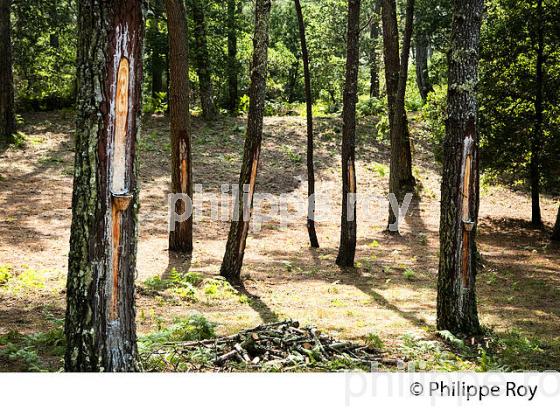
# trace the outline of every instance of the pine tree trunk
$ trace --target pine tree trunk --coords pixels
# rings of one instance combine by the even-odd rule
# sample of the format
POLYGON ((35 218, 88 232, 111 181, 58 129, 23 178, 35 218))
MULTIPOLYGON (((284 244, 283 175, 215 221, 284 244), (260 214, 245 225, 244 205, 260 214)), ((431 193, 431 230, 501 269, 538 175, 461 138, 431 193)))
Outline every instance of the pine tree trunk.
POLYGON ((346 76, 343 99, 342 164, 342 200, 340 244, 336 262, 340 267, 353 267, 355 254, 357 225, 356 220, 356 201, 355 148, 357 91, 359 60, 359 39, 360 29, 359 25, 360 9, 360 0, 348 0, 346 76))
POLYGON ((478 80, 478 58, 480 30, 483 8, 483 0, 453 0, 453 17, 450 48, 448 56, 448 117, 444 147, 444 159, 441 192, 440 246, 437 307, 437 329, 448 330, 455 334, 473 335, 481 332, 477 311, 475 284, 477 259, 476 240, 479 199, 478 145, 476 84, 478 80))
POLYGON ((434 90, 429 79, 428 70, 428 41, 427 37, 423 32, 416 35, 415 47, 416 67, 416 81, 420 95, 423 101, 426 102, 428 94, 434 90))
POLYGON ((294 0, 299 29, 302 52, 302 56, 304 71, 305 92, 306 100, 307 140, 307 162, 308 184, 308 205, 307 228, 311 247, 318 249, 319 245, 314 222, 315 214, 315 189, 314 158, 313 113, 313 105, 311 87, 311 78, 309 66, 309 56, 306 39, 304 19, 301 7, 300 0, 294 0))
POLYGON ((65 325, 66 342, 65 369, 69 371, 138 371, 135 321, 134 288, 137 242, 137 216, 139 192, 136 180, 137 166, 135 160, 136 142, 140 124, 142 72, 142 49, 144 30, 142 2, 138 0, 126 0, 120 1, 84 0, 79 2, 78 17, 79 32, 77 73, 78 83, 76 148, 69 263, 67 282, 67 307, 65 325))
POLYGON ((537 0, 537 15, 538 23, 536 32, 537 40, 536 80, 535 107, 535 124, 534 133, 531 142, 530 177, 532 204, 532 217, 531 221, 533 226, 542 227, 542 221, 540 205, 540 151, 543 139, 543 78, 544 46, 543 19, 543 9, 542 0, 537 0))
POLYGON ((261 147, 264 109, 265 102, 268 56, 268 35, 271 0, 256 0, 255 9, 255 30, 253 40, 253 59, 251 69, 251 83, 249 93, 250 98, 246 138, 239 182, 239 194, 234 205, 236 214, 232 220, 220 273, 231 283, 237 284, 241 282, 240 275, 253 203, 253 199, 261 147))
POLYGON ((238 72, 237 49, 237 22, 238 6, 241 7, 239 0, 227 0, 227 30, 228 52, 227 77, 228 89, 228 98, 227 107, 229 112, 233 114, 237 113, 239 100, 238 93, 238 72))
POLYGON ((0 146, 9 144, 13 142, 13 138, 16 128, 14 101, 13 74, 12 67, 12 51, 11 28, 10 16, 11 10, 11 0, 0 0, 0 146))
POLYGON ((214 103, 214 99, 212 87, 210 62, 208 53, 206 33, 206 29, 204 11, 204 6, 201 0, 192 0, 192 15, 194 23, 194 42, 195 46, 194 55, 197 73, 199 80, 201 105, 204 119, 209 120, 215 119, 217 112, 216 107, 214 103))
MULTIPOLYGON (((185 194, 192 200, 193 196, 192 183, 191 141, 189 103, 188 58, 187 23, 183 0, 165 0, 167 14, 169 45, 170 93, 169 103, 171 148, 172 152, 171 162, 172 166, 172 194, 185 194)), ((190 213, 189 217, 181 222, 172 221, 175 225, 169 234, 169 250, 174 252, 191 253, 193 248, 193 230, 192 203, 188 204, 183 200, 179 200, 174 204, 177 215, 182 215, 186 212, 190 213)))
POLYGON ((559 207, 557 215, 556 220, 551 238, 554 241, 560 241, 560 207, 559 207))
POLYGON ((165 67, 165 61, 163 57, 165 50, 162 50, 160 39, 162 35, 159 31, 158 24, 161 18, 161 5, 160 0, 154 1, 153 14, 154 26, 151 30, 151 34, 150 39, 153 44, 152 45, 151 65, 152 71, 151 75, 152 79, 152 97, 156 98, 158 94, 163 91, 163 74, 165 67))
POLYGON ((381 0, 376 1, 370 26, 370 53, 369 57, 370 71, 370 98, 379 98, 380 94, 379 69, 378 47, 380 31, 380 12, 381 0))
MULTIPOLYGON (((388 102, 388 112, 390 127, 391 150, 389 192, 394 194, 400 205, 407 193, 414 191, 415 180, 412 174, 412 164, 410 140, 407 117, 404 105, 404 100, 408 75, 408 64, 413 22, 414 0, 407 0, 405 25, 402 54, 399 58, 399 48, 398 31, 395 0, 383 0, 382 11, 385 67, 388 102)), ((388 226, 394 225, 398 220, 391 207, 389 207, 388 226)), ((388 227, 389 232, 398 233, 398 229, 392 232, 388 227)))

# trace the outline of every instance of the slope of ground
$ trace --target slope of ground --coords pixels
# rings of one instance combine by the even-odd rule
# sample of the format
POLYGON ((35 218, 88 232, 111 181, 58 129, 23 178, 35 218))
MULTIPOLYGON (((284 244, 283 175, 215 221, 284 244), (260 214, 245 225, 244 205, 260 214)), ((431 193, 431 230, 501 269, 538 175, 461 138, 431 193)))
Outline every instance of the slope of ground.
MULTIPOLYGON (((262 221, 260 228, 249 234, 243 272, 247 292, 240 295, 216 280, 227 237, 228 223, 212 216, 210 201, 217 197, 223 184, 237 184, 244 136, 244 118, 223 118, 209 125, 194 119, 194 181, 202 187, 195 200, 205 202, 195 224, 195 250, 192 260, 180 260, 167 254, 167 202, 169 167, 168 121, 164 116, 153 116, 145 119, 140 144, 141 197, 137 309, 139 334, 145 334, 169 325, 174 319, 198 310, 217 325, 218 334, 229 334, 262 322, 291 318, 320 327, 340 339, 361 340, 379 336, 388 351, 407 358, 407 346, 419 347, 428 342, 427 357, 434 354, 428 344, 434 337, 437 267, 438 263, 439 175, 429 145, 422 140, 422 126, 414 125, 414 163, 419 189, 403 223, 401 238, 384 234, 388 205, 379 199, 387 196, 389 149, 387 142, 377 138, 373 120, 362 120, 358 132, 357 164, 358 192, 369 194, 369 209, 358 212, 357 268, 341 271, 335 264, 339 235, 340 190, 339 153, 341 121, 333 118, 317 119, 316 162, 321 221, 317 225, 321 249, 309 249, 304 217, 294 217, 286 228, 277 220, 262 221), (194 287, 172 280, 188 271, 196 277, 194 287)), ((25 148, 11 148, 0 154, 0 284, 0 334, 48 332, 63 317, 71 208, 73 149, 73 113, 62 112, 27 114, 22 129, 27 135, 25 148), (2 282, 2 271, 10 278, 2 282)), ((560 369, 560 251, 547 240, 557 207, 552 198, 542 198, 542 209, 547 231, 532 230, 526 221, 530 213, 530 198, 524 193, 483 184, 480 214, 479 245, 484 264, 478 276, 479 309, 482 323, 522 347, 527 357, 519 366, 560 369)), ((298 117, 266 117, 257 191, 305 205, 305 119, 298 117)), ((0 369, 13 367, 0 358, 0 369)), ((262 209, 274 209, 269 200, 262 209)))

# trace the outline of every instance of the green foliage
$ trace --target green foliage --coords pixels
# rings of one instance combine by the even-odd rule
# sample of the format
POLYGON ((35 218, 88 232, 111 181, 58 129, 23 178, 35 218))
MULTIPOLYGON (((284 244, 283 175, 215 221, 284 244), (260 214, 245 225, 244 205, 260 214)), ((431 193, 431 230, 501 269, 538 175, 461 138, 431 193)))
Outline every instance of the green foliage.
POLYGON ((357 114, 361 116, 386 116, 386 104, 385 99, 372 97, 373 98, 360 98, 356 106, 357 114))
POLYGON ((0 264, 0 286, 4 285, 13 277, 11 265, 4 264, 0 264))
MULTIPOLYGON (((478 88, 480 111, 481 165, 484 171, 489 170, 496 171, 504 182, 512 185, 521 181, 528 186, 532 139, 536 134, 536 114, 535 103, 537 86, 536 75, 538 16, 535 2, 522 2, 511 0, 494 0, 488 4, 481 35, 480 82, 478 88)), ((560 113, 558 109, 560 100, 560 34, 557 29, 560 13, 560 0, 543 1, 544 33, 543 136, 538 148, 541 162, 542 186, 547 192, 558 193, 560 184, 560 113)))
POLYGON ((416 274, 413 269, 409 268, 407 268, 403 271, 403 275, 406 280, 411 280, 415 278, 416 274))
POLYGON ((143 112, 147 113, 165 114, 168 110, 168 100, 166 92, 156 92, 154 96, 149 96, 145 97, 143 104, 143 112))
POLYGON ((139 349, 142 353, 143 350, 152 349, 155 345, 159 345, 171 342, 189 341, 209 339, 215 337, 215 324, 209 321, 201 314, 196 313, 187 317, 181 318, 175 318, 171 325, 156 332, 139 337, 139 349))
POLYGON ((427 101, 422 110, 422 115, 427 124, 429 130, 429 134, 428 138, 432 145, 434 154, 437 161, 441 163, 443 159, 443 143, 445 136, 445 122, 447 118, 447 85, 434 85, 434 91, 428 94, 427 101))
POLYGON ((46 271, 40 271, 30 268, 25 268, 22 272, 15 274, 11 266, 7 265, 2 265, 0 268, 0 291, 4 291, 11 294, 16 295, 26 292, 31 292, 43 289, 45 288, 45 275, 46 271))
POLYGON ((173 267, 166 279, 156 275, 144 281, 144 286, 149 290, 159 292, 167 290, 170 290, 171 294, 183 300, 195 301, 197 300, 196 291, 196 287, 200 285, 202 281, 202 277, 200 274, 193 272, 179 272, 173 267))
POLYGON ((282 145, 281 147, 281 151, 285 154, 290 161, 295 164, 301 164, 303 160, 303 158, 301 154, 295 151, 293 147, 286 145, 282 145))
POLYGON ((44 360, 48 357, 57 358, 56 362, 60 362, 64 354, 65 344, 65 339, 62 320, 52 320, 54 327, 45 332, 39 332, 28 335, 23 334, 16 331, 11 331, 4 335, 0 336, 0 357, 12 363, 18 370, 29 371, 47 371, 52 370, 52 364, 44 360))
POLYGON ((76 2, 49 0, 15 0, 13 6, 13 29, 12 33, 13 43, 14 77, 17 104, 24 110, 48 110, 72 105, 74 101, 74 87, 76 44, 76 2))
POLYGON ((366 346, 370 349, 379 350, 383 349, 384 345, 383 341, 382 340, 377 334, 373 333, 368 333, 370 334, 366 335, 365 340, 366 346))

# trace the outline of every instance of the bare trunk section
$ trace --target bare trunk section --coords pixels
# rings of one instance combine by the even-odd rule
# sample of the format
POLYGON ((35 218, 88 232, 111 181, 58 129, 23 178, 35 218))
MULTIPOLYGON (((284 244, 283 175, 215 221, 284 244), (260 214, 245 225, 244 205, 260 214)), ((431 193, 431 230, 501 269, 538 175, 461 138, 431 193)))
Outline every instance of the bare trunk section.
POLYGON ((238 72, 237 49, 237 23, 238 5, 241 9, 241 3, 237 0, 227 0, 227 30, 228 52, 227 78, 228 88, 228 98, 227 107, 229 112, 233 114, 237 113, 239 100, 238 91, 238 72))
POLYGON ((253 199, 261 147, 264 109, 265 102, 268 55, 268 35, 271 0, 256 0, 255 9, 255 29, 253 41, 253 59, 251 69, 251 83, 249 93, 250 98, 247 128, 242 165, 239 182, 239 194, 234 205, 234 216, 231 223, 224 257, 222 262, 220 274, 231 283, 237 284, 241 282, 240 275, 253 203, 253 199))
POLYGON ((342 267, 353 267, 355 254, 357 225, 356 220, 356 197, 355 152, 356 117, 357 88, 359 61, 359 34, 360 0, 348 0, 347 46, 346 67, 346 78, 343 99, 342 164, 342 203, 340 244, 336 264, 342 267))
POLYGON ((444 148, 444 159, 441 191, 440 250, 437 308, 437 329, 448 330, 455 334, 471 335, 480 333, 480 327, 477 311, 475 286, 477 253, 476 246, 476 236, 479 201, 478 143, 476 85, 478 78, 478 57, 483 0, 454 0, 451 46, 448 56, 449 75, 448 100, 448 118, 444 148))
POLYGON ((554 241, 560 241, 560 205, 558 211, 557 215, 556 220, 553 230, 553 232, 551 238, 554 241))
POLYGON ((157 0, 154 2, 153 13, 154 27, 151 31, 152 51, 151 59, 152 77, 152 97, 156 98, 158 94, 163 91, 163 73, 165 69, 165 62, 164 55, 167 53, 161 48, 160 39, 161 33, 159 32, 158 23, 162 19, 161 13, 162 9, 161 0, 157 0))
POLYGON ((373 14, 370 24, 370 53, 369 57, 370 71, 370 98, 379 98, 380 94, 379 67, 379 60, 378 53, 380 29, 380 14, 381 0, 377 0, 374 7, 373 14))
POLYGON ((11 0, 0 0, 0 146, 9 144, 13 142, 13 136, 16 131, 14 100, 12 57, 11 22, 10 23, 11 7, 11 0))
POLYGON ((86 0, 79 2, 78 19, 79 31, 77 69, 78 88, 75 168, 72 206, 73 210, 67 283, 67 305, 65 325, 66 342, 65 369, 69 371, 138 371, 135 319, 134 292, 137 240, 137 216, 139 192, 136 181, 137 166, 135 160, 136 141, 140 124, 142 71, 142 46, 144 31, 142 3, 138 0, 109 1, 86 0))
MULTIPOLYGON (((396 15, 396 5, 395 0, 384 0, 382 13, 384 36, 385 64, 390 126, 391 155, 390 168, 389 192, 395 195, 399 203, 402 203, 406 194, 414 190, 415 180, 412 174, 412 167, 411 148, 407 117, 404 104, 408 74, 408 67, 411 39, 413 27, 414 0, 407 0, 406 7, 406 18, 401 56, 399 59, 398 31, 396 15)), ((394 213, 393 208, 389 206, 388 226, 397 226, 396 231, 388 228, 389 232, 398 233, 398 216, 394 213)))
POLYGON ((415 45, 416 73, 416 81, 420 95, 425 104, 428 94, 434 90, 429 79, 428 70, 428 37, 423 33, 416 34, 415 45))
MULTIPOLYGON (((190 128, 189 97, 187 23, 183 0, 165 0, 167 13, 169 45, 170 93, 169 103, 170 117, 170 131, 172 155, 172 194, 185 194, 192 200, 193 196, 192 185, 191 141, 190 128)), ((175 229, 169 232, 169 250, 174 252, 191 253, 193 248, 193 229, 192 206, 183 200, 178 200, 175 204, 175 211, 179 215, 189 212, 190 216, 182 222, 175 222, 175 229)))
POLYGON ((306 39, 304 19, 301 7, 300 0, 294 0, 298 22, 302 52, 302 57, 304 70, 305 92, 306 97, 307 133, 307 162, 308 184, 308 205, 307 228, 311 247, 318 248, 319 244, 316 232, 314 219, 315 217, 315 186, 314 163, 314 156, 313 152, 314 148, 313 123, 313 105, 311 89, 311 78, 309 66, 309 56, 306 39))
POLYGON ((540 205, 540 151, 543 138, 543 81, 544 43, 543 10, 542 0, 537 0, 537 18, 538 20, 536 38, 537 45, 536 74, 535 85, 536 83, 535 102, 535 127, 533 136, 531 140, 530 177, 531 188, 532 208, 532 215, 531 222, 533 226, 542 227, 542 221, 540 205))
POLYGON ((212 120, 216 118, 217 112, 214 100, 211 77, 210 59, 208 54, 204 8, 203 0, 192 0, 192 15, 194 23, 194 39, 195 49, 193 55, 195 60, 197 73, 199 80, 200 95, 203 118, 207 120, 212 120))

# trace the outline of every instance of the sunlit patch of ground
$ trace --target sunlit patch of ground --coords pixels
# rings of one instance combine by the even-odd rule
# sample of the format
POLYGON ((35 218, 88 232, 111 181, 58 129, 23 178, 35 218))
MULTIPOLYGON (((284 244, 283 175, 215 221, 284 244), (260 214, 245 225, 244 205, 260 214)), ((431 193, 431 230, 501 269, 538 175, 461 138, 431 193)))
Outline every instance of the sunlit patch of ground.
MULTIPOLYGON (((289 318, 316 325, 341 339, 364 340, 369 333, 379 335, 389 353, 406 358, 407 345, 434 338, 437 268, 438 264, 439 184, 438 168, 418 126, 414 128, 415 174, 422 187, 412 204, 399 238, 384 234, 387 207, 376 202, 368 215, 358 214, 358 242, 355 269, 341 270, 334 264, 339 240, 340 184, 339 161, 340 119, 317 119, 316 161, 318 188, 331 203, 332 218, 317 224, 321 249, 309 249, 304 217, 285 228, 276 221, 263 221, 260 231, 249 233, 243 271, 247 295, 241 295, 214 286, 222 258, 229 225, 226 221, 213 220, 207 205, 195 225, 195 250, 192 261, 169 257, 167 250, 167 202, 169 166, 169 128, 166 117, 154 116, 145 120, 140 145, 141 208, 138 265, 137 326, 141 334, 152 332, 196 310, 218 324, 217 333, 227 334, 267 321, 289 318), (193 296, 182 290, 153 291, 148 284, 151 278, 168 276, 173 271, 198 272, 204 280, 193 296)), ((10 272, 11 278, 0 286, 0 336, 14 330, 24 334, 49 331, 63 315, 71 210, 73 147, 72 137, 73 119, 71 112, 57 112, 25 115, 26 148, 11 148, 0 154, 0 267, 10 272)), ((530 199, 526 194, 499 187, 483 187, 478 241, 484 264, 477 279, 480 317, 484 325, 504 334, 513 331, 551 343, 551 350, 542 353, 551 359, 550 368, 560 368, 558 336, 560 332, 560 251, 549 242, 547 232, 531 229, 526 221, 530 214, 530 199)), ((305 118, 296 117, 273 117, 265 119, 262 161, 256 191, 305 199, 305 118)), ((208 205, 223 184, 237 184, 245 129, 245 119, 224 118, 209 125, 193 120, 193 166, 195 183, 203 186, 199 197, 208 205)), ((387 142, 376 140, 372 119, 359 126, 357 157, 358 191, 378 197, 387 194, 389 150, 387 142)), ((549 230, 558 209, 552 198, 542 198, 543 215, 549 230)))

